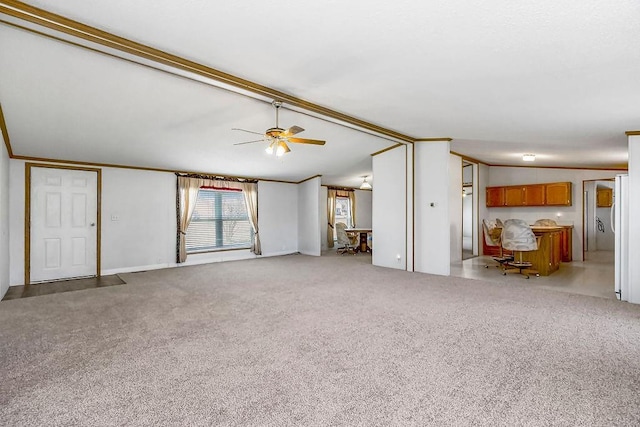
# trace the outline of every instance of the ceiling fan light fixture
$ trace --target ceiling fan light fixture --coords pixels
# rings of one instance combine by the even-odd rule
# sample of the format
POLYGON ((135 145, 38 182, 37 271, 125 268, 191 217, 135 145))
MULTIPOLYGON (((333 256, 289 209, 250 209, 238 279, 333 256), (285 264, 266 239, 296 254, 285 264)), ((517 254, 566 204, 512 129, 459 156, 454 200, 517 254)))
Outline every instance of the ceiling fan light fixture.
POLYGON ((526 162, 531 162, 535 161, 536 156, 534 155, 536 154, 532 154, 528 153, 530 154, 525 154, 522 156, 522 160, 526 162))
POLYGON ((372 185, 367 181, 368 176, 365 176, 364 175, 362 184, 360 185, 360 189, 366 190, 370 190, 372 189, 372 185))
POLYGON ((270 155, 272 155, 274 152, 274 148, 275 142, 271 142, 265 150, 266 153, 270 155))
POLYGON ((280 157, 287 153, 291 151, 290 149, 285 142, 281 140, 277 143, 276 156, 279 157, 280 157))

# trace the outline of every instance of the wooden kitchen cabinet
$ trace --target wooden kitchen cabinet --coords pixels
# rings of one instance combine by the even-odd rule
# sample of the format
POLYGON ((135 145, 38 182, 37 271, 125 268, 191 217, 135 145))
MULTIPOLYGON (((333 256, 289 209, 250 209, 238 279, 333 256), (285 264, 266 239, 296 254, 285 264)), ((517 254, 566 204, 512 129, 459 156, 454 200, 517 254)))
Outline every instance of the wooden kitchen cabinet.
POLYGON ((505 206, 543 206, 545 199, 545 189, 544 185, 525 185, 523 186, 514 186, 504 187, 505 191, 505 206))
POLYGON ((558 183, 536 184, 513 186, 499 186, 486 188, 486 207, 493 207, 540 206, 571 206, 571 182, 562 182, 558 183))
POLYGON ((519 206, 523 205, 524 201, 524 190, 522 186, 517 186, 513 187, 505 187, 505 206, 519 206))
POLYGON ((561 262, 572 262, 572 226, 563 226, 560 237, 561 241, 561 262))
POLYGON ((596 194, 597 192, 597 207, 611 207, 613 203, 613 189, 609 188, 598 188, 596 194))
POLYGON ((553 183, 545 184, 546 188, 546 206, 572 206, 572 199, 571 182, 559 182, 557 183, 553 183))
POLYGON ((528 185, 524 187, 524 205, 529 206, 541 206, 545 205, 545 184, 539 184, 537 185, 528 185))
MULTIPOLYGON (((561 231, 559 227, 542 227, 537 229, 533 227, 534 232, 538 240, 538 249, 534 251, 526 251, 522 252, 522 260, 532 262, 534 269, 538 271, 541 276, 547 276, 556 271, 560 268, 561 254, 561 231)), ((515 256, 518 259, 520 255, 515 256)))
POLYGON ((500 207, 505 205, 505 187, 486 187, 486 207, 500 207))

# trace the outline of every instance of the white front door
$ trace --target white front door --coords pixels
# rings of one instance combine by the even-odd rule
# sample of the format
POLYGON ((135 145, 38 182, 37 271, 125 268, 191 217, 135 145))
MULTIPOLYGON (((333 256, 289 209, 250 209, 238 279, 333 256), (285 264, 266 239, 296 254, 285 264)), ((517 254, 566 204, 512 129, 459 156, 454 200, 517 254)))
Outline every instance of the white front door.
POLYGON ((98 276, 97 266, 98 194, 97 184, 98 180, 98 171, 93 171, 32 166, 30 176, 30 258, 28 263, 30 283, 77 277, 98 276))

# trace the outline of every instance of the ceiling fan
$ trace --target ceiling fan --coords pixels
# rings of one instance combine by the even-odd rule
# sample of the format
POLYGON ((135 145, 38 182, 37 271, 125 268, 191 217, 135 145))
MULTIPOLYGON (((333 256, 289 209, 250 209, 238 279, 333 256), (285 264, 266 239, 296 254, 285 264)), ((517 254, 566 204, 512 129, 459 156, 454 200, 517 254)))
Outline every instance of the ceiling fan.
POLYGON ((298 126, 293 126, 285 130, 279 127, 279 110, 283 102, 274 100, 272 104, 275 108, 276 116, 276 122, 275 127, 269 128, 263 133, 256 132, 238 128, 232 128, 232 130, 236 130, 264 136, 260 139, 237 143, 233 145, 240 145, 261 142, 268 142, 269 144, 265 151, 269 154, 275 154, 278 158, 291 151, 286 143, 293 143, 319 145, 324 145, 327 141, 294 137, 293 136, 305 130, 298 126))

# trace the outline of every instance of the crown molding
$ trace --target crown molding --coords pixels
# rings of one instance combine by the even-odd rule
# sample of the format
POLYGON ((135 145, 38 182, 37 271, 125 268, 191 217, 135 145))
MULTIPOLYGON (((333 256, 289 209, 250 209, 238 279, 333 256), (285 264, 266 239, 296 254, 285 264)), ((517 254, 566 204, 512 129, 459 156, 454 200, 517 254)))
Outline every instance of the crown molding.
POLYGON ((0 105, 0 129, 9 158, 13 158, 13 151, 11 146, 10 139, 3 112, 1 103, 0 105))
POLYGON ((371 154, 372 157, 383 153, 399 147, 402 146, 407 145, 399 143, 381 150, 371 154))
POLYGON ((629 166, 607 167, 575 167, 553 166, 546 166, 524 165, 516 165, 494 164, 488 164, 488 166, 493 167, 500 167, 523 168, 528 168, 551 169, 576 170, 585 170, 608 171, 627 171, 629 166))
POLYGON ((489 164, 483 161, 465 155, 454 151, 450 151, 450 154, 456 155, 462 158, 462 160, 468 161, 474 163, 480 164, 484 164, 490 166, 489 164))
POLYGON ((453 140, 452 138, 448 137, 443 137, 439 138, 416 138, 412 141, 415 142, 443 142, 441 141, 449 142, 453 140))
MULTIPOLYGON (((28 162, 35 162, 59 164, 76 165, 96 167, 104 167, 155 172, 159 172, 175 174, 194 175, 221 176, 229 176, 229 174, 214 173, 199 171, 187 171, 148 167, 143 167, 127 165, 104 163, 90 162, 58 159, 35 157, 19 155, 12 155, 11 158, 17 160, 22 160, 28 162)), ((291 184, 296 184, 321 175, 317 175, 299 182, 293 181, 279 180, 255 177, 237 176, 232 177, 245 180, 253 180, 267 182, 271 182, 291 184)))
POLYGON ((300 181, 296 182, 296 184, 300 184, 313 179, 316 178, 320 177, 321 178, 323 176, 318 174, 307 178, 300 181))

